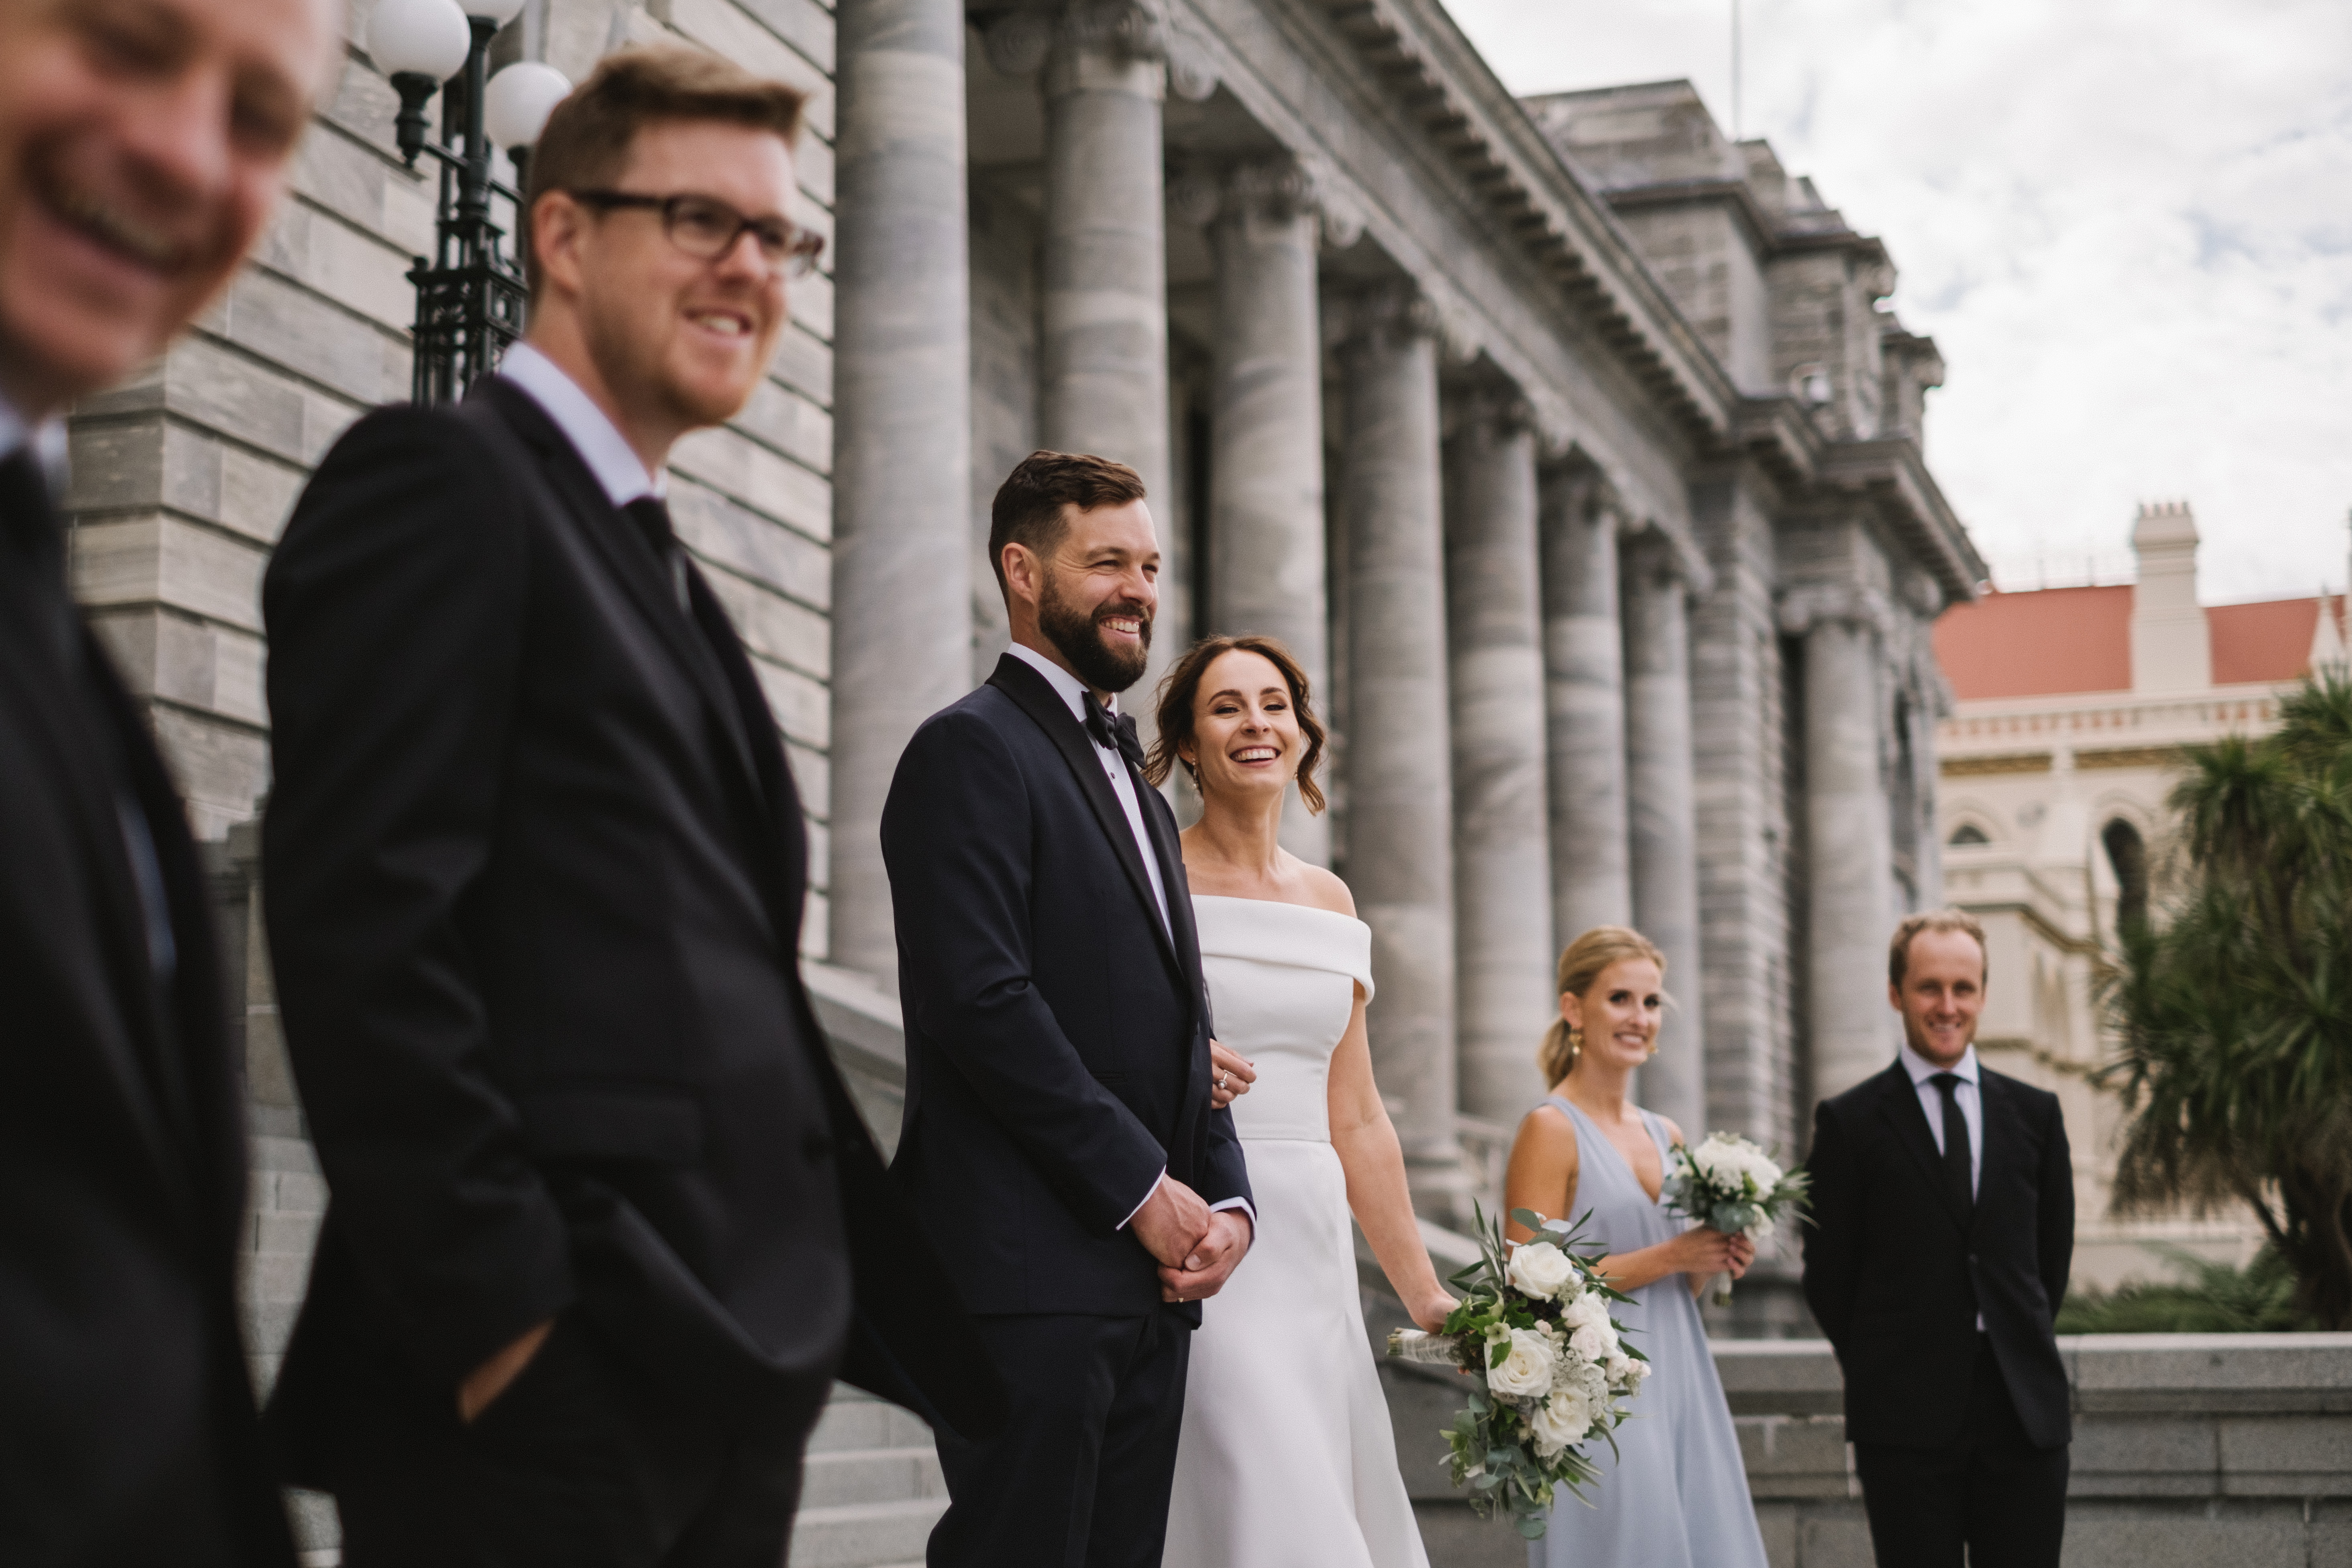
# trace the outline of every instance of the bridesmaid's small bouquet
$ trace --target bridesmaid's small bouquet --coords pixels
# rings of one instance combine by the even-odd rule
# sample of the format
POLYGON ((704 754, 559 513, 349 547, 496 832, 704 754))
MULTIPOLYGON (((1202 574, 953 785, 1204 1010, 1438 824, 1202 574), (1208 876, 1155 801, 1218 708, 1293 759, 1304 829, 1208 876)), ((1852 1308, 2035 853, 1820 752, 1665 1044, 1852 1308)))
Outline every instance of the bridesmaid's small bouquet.
POLYGON ((1600 1249, 1580 1247, 1576 1227, 1522 1209, 1512 1216, 1538 1237, 1507 1249, 1499 1223, 1479 1210, 1475 1221, 1482 1258, 1451 1279, 1464 1299, 1435 1334, 1403 1329, 1391 1333, 1388 1351, 1401 1360, 1454 1368, 1479 1385, 1444 1434, 1449 1443, 1451 1478, 1482 1518, 1508 1514, 1522 1537, 1541 1538, 1557 1487, 1575 1493, 1598 1472, 1579 1447, 1595 1436, 1610 1440, 1650 1370, 1644 1356, 1620 1338, 1625 1330, 1610 1317, 1610 1302, 1629 1300, 1593 1270, 1600 1249))
MULTIPOLYGON (((1759 1144, 1734 1133, 1711 1132, 1695 1151, 1678 1143, 1672 1149, 1663 1197, 1680 1213, 1728 1236, 1745 1233, 1759 1243, 1772 1235, 1783 1215, 1801 1215, 1808 1199, 1809 1175, 1801 1168, 1785 1172, 1759 1144)), ((1716 1292, 1715 1304, 1725 1305, 1732 1299, 1727 1279, 1716 1292)))

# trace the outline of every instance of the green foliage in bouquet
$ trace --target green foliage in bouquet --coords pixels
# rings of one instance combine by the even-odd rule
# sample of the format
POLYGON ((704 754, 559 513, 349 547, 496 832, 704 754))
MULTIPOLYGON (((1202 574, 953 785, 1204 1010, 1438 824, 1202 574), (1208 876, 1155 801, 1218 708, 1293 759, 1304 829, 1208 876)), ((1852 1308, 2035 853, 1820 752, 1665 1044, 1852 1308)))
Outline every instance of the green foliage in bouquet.
POLYGON ((1608 1286, 1593 1267, 1601 1249, 1580 1246, 1578 1227, 1519 1209, 1511 1217, 1538 1234, 1515 1251, 1507 1248, 1500 1221, 1474 1207, 1481 1259, 1454 1274, 1450 1282, 1463 1298, 1436 1335, 1403 1330, 1391 1337, 1391 1352, 1409 1360, 1454 1367, 1477 1383, 1465 1406, 1444 1429, 1452 1479, 1481 1518, 1507 1517, 1529 1541, 1542 1536, 1559 1488, 1578 1494, 1599 1472, 1579 1446, 1595 1436, 1610 1441, 1648 1372, 1646 1357, 1620 1338, 1625 1331, 1609 1316, 1609 1304, 1631 1299, 1608 1286))

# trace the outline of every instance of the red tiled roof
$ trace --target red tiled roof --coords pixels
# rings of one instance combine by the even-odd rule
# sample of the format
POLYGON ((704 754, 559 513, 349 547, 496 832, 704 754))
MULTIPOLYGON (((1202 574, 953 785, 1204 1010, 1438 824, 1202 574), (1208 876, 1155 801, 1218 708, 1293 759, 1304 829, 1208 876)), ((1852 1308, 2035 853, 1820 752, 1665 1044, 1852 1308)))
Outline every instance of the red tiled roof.
POLYGON ((2317 599, 2295 599, 2209 607, 2206 612, 2210 635, 2213 679, 2216 685, 2290 680, 2305 674, 2318 613, 2317 599))
POLYGON ((2133 589, 2121 585, 1987 594, 1981 600, 1950 608, 1934 624, 1933 637, 1937 658, 1959 700, 2014 698, 2129 689, 2131 682, 2129 626, 2133 589))
MULTIPOLYGON (((2133 590, 2128 584, 1989 595, 1975 603, 1953 607, 1936 622, 1933 636, 1937 660, 1959 700, 2004 699, 2131 689, 2130 622, 2133 590)), ((2207 607, 2215 685, 2289 681, 2305 673, 2320 602, 2306 598, 2207 607)), ((2330 611, 2341 616, 2340 601, 2330 599, 2330 611)))

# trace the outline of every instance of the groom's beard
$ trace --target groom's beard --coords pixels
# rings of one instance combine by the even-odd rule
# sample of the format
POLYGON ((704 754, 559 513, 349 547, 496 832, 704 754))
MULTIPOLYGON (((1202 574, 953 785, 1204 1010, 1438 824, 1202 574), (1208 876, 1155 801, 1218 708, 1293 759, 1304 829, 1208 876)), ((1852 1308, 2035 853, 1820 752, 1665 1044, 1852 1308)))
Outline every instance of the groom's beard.
POLYGON ((1039 625, 1042 634, 1065 658, 1072 670, 1093 690, 1121 692, 1136 683, 1146 668, 1152 625, 1150 612, 1135 601, 1112 601, 1087 610, 1070 603, 1059 593, 1059 574, 1048 571, 1039 603, 1039 625), (1129 616, 1139 621, 1139 640, 1133 648, 1108 647, 1097 626, 1100 619, 1129 616))

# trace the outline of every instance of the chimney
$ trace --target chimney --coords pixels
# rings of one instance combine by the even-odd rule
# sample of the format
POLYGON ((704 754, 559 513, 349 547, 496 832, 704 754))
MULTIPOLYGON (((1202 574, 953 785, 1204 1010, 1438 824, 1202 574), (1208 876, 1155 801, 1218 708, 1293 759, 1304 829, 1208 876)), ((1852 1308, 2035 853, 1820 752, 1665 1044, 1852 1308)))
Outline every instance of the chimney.
POLYGON ((2208 689, 2212 684, 2210 633, 2205 616, 2198 602, 2196 560, 2199 537, 2189 506, 2185 500, 2141 505, 2131 539, 2138 563, 2130 626, 2133 689, 2141 692, 2184 692, 2208 689))

